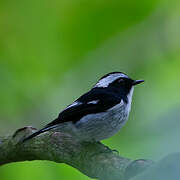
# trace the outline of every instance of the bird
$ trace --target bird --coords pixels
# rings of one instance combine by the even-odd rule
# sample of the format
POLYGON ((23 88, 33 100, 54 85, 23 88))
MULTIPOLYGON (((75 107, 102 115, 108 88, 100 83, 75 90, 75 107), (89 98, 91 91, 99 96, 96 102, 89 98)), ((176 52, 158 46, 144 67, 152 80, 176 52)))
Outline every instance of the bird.
POLYGON ((131 105, 134 88, 137 85, 145 81, 143 80, 135 80, 131 79, 128 75, 122 72, 112 72, 107 74, 100 78, 94 86, 86 93, 81 96, 71 104, 61 111, 56 119, 49 123, 41 129, 23 139, 23 143, 24 142, 52 129, 56 129, 64 131, 70 131, 76 134, 80 141, 94 142, 99 142, 112 136, 118 132, 124 125, 127 121, 131 109, 131 105))

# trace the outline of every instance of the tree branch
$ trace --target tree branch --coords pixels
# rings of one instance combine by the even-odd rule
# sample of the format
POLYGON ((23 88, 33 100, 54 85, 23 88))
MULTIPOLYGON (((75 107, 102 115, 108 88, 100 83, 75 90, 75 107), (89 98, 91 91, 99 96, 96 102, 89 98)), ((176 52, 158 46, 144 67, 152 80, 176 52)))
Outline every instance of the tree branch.
POLYGON ((42 160, 48 160, 53 161, 59 163, 65 163, 77 169, 91 178, 95 178, 103 180, 117 180, 128 179, 133 176, 134 176, 148 167, 153 162, 146 160, 138 160, 134 161, 120 156, 116 153, 111 150, 107 147, 100 143, 88 143, 78 141, 78 138, 76 138, 72 135, 68 133, 56 131, 50 131, 42 134, 24 143, 21 143, 21 140, 31 134, 36 130, 31 127, 26 127, 16 131, 12 136, 0 137, 0 166, 8 163, 21 161, 42 160))

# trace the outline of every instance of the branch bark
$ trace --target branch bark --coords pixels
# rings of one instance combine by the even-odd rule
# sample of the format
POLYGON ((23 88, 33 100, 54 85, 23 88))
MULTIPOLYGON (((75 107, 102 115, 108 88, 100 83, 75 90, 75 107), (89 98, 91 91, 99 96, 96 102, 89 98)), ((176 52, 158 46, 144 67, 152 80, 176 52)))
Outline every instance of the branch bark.
POLYGON ((77 169, 89 177, 98 179, 103 180, 118 180, 129 179, 144 170, 152 164, 152 161, 146 160, 132 160, 118 155, 118 153, 111 150, 107 147, 100 143, 96 142, 93 143, 81 142, 76 138, 72 135, 68 133, 56 131, 50 131, 42 134, 24 143, 21 143, 21 140, 34 132, 37 129, 30 127, 26 127, 18 130, 11 136, 0 137, 0 166, 9 163, 22 161, 41 160, 48 160, 53 161, 59 163, 65 163, 77 169))

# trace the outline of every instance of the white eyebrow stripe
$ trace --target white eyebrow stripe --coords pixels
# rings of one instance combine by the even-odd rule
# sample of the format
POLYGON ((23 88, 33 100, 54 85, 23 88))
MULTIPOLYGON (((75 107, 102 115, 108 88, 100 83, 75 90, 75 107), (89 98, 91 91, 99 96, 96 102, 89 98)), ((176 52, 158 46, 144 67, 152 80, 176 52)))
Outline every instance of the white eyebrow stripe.
POLYGON ((69 108, 77 106, 83 104, 81 102, 77 101, 75 101, 75 102, 69 105, 65 108, 65 110, 69 108))
POLYGON ((119 73, 115 74, 112 74, 98 81, 96 85, 94 86, 97 87, 108 87, 109 85, 110 84, 117 79, 123 77, 121 78, 125 77, 128 78, 128 76, 124 74, 121 73, 117 74, 119 73))
POLYGON ((100 101, 98 100, 94 100, 87 103, 88 104, 96 104, 100 101))

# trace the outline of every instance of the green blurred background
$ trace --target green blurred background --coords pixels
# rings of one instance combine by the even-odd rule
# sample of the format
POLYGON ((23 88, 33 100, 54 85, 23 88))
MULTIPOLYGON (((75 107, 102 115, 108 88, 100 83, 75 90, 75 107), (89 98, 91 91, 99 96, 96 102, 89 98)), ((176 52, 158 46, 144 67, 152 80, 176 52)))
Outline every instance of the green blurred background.
MULTIPOLYGON (((11 134, 18 128, 29 125, 39 128, 54 119, 61 110, 83 93, 90 89, 97 79, 106 73, 113 71, 122 71, 137 79, 145 79, 145 83, 135 89, 133 105, 129 120, 125 127, 115 136, 103 142, 113 149, 117 149, 121 155, 134 159, 143 158, 157 160, 172 152, 180 151, 180 67, 180 0, 169 1, 163 0, 138 0, 134 1, 104 0, 51 0, 28 1, 18 0, 0 0, 0 125, 0 135, 11 134)), ((32 162, 14 163, 0 167, 0 180, 7 180, 30 180, 34 179, 53 180, 59 179, 88 180, 89 178, 69 166, 46 161, 34 161, 32 162)))

